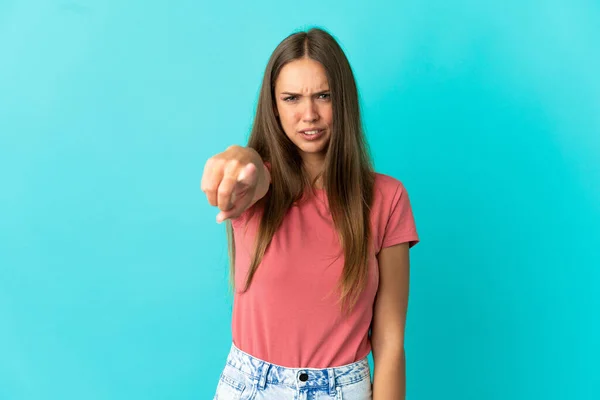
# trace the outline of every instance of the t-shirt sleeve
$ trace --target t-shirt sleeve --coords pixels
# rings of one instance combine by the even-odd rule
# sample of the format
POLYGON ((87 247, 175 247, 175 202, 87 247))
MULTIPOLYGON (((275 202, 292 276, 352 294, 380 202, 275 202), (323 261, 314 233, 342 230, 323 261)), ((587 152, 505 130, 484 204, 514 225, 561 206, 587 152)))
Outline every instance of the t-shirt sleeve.
POLYGON ((392 202, 391 209, 384 233, 382 243, 382 248, 388 247, 405 242, 409 242, 409 248, 415 246, 419 241, 419 237, 417 231, 413 213, 408 193, 402 183, 399 183, 394 194, 392 202))

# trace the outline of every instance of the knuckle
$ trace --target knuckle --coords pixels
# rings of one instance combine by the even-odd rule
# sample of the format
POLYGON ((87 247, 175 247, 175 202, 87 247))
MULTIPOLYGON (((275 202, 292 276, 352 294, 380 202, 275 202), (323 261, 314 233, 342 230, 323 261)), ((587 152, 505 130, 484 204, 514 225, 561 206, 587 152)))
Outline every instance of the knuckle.
POLYGON ((241 164, 240 160, 234 158, 234 159, 229 160, 227 163, 226 170, 229 172, 233 172, 241 167, 242 162, 241 164))
POLYGON ((205 164, 205 168, 208 169, 210 169, 214 164, 216 160, 215 161, 215 156, 209 157, 205 164))
POLYGON ((202 185, 201 188, 202 191, 207 194, 211 194, 215 192, 215 190, 213 186, 209 186, 208 184, 204 184, 206 185, 202 185))

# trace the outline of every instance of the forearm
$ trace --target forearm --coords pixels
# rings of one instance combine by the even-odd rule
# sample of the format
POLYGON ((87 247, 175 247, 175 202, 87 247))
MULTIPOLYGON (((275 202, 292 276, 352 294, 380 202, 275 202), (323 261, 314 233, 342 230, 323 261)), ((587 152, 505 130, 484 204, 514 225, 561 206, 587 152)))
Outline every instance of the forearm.
POLYGON ((404 349, 394 352, 382 352, 382 354, 374 354, 373 400, 405 400, 406 392, 405 354, 404 349))
POLYGON ((258 173, 258 179, 256 191, 252 203, 253 204, 259 200, 266 195, 269 189, 271 182, 271 176, 269 171, 267 167, 262 163, 261 164, 258 173))

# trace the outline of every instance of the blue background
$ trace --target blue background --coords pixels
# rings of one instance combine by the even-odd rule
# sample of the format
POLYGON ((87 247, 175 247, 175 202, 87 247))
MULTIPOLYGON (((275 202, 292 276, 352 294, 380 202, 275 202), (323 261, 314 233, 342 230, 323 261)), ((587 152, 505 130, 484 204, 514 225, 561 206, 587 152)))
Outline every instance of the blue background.
POLYGON ((225 226, 214 223, 217 209, 209 205, 199 186, 205 160, 232 144, 246 144, 263 69, 272 50, 290 32, 315 25, 325 27, 339 39, 354 69, 359 86, 367 133, 378 171, 395 176, 408 187, 422 241, 412 252, 411 296, 406 339, 408 399, 600 399, 600 165, 600 4, 595 1, 355 1, 255 2, 142 1, 0 1, 0 400, 52 399, 211 399, 231 341, 225 226))

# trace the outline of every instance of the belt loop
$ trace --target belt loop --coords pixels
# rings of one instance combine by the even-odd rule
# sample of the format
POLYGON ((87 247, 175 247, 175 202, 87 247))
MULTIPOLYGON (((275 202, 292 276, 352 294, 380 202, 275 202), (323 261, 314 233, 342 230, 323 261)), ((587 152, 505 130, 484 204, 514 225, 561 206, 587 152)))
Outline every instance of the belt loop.
POLYGON ((260 390, 264 390, 266 385, 267 376, 271 366, 272 365, 266 362, 263 362, 260 368, 259 376, 258 387, 260 390))
POLYGON ((328 376, 329 392, 330 396, 332 396, 336 394, 335 376, 334 369, 332 368, 327 368, 328 376))

